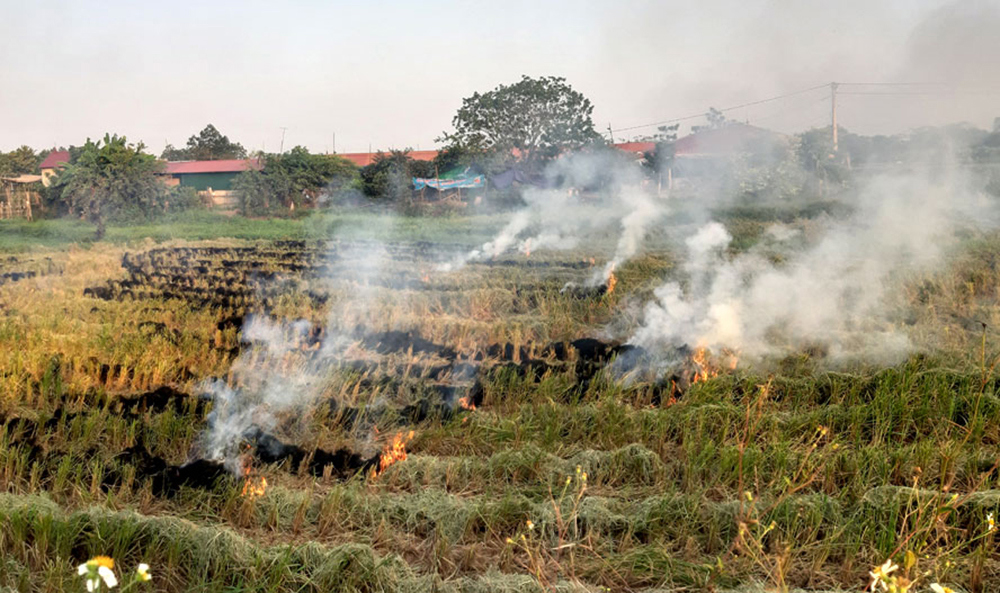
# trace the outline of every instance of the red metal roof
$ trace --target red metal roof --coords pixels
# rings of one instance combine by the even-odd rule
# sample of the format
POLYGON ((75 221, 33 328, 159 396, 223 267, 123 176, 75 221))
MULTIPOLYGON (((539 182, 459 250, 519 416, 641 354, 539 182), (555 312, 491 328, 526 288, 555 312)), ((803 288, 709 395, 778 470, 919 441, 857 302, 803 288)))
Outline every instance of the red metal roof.
MULTIPOLYGON (((364 167, 374 162, 375 156, 379 153, 375 152, 373 153, 337 153, 338 156, 350 161, 359 167, 364 167)), ((440 153, 436 150, 409 151, 406 155, 414 160, 421 161, 432 161, 440 153)))
POLYGON ((175 175, 182 174, 215 173, 240 172, 253 168, 258 170, 262 168, 261 164, 258 159, 250 159, 213 160, 205 161, 189 161, 167 162, 164 171, 167 174, 175 175))
POLYGON ((742 152, 781 141, 782 136, 776 132, 744 124, 731 124, 717 129, 705 129, 679 139, 675 142, 675 152, 678 156, 685 155, 722 155, 742 152))
POLYGON ((52 150, 46 157, 40 165, 40 169, 53 169, 61 165, 69 164, 70 154, 68 150, 52 150))
POLYGON ((654 151, 657 143, 649 141, 643 141, 641 142, 626 142, 613 144, 614 147, 625 152, 642 153, 654 151))

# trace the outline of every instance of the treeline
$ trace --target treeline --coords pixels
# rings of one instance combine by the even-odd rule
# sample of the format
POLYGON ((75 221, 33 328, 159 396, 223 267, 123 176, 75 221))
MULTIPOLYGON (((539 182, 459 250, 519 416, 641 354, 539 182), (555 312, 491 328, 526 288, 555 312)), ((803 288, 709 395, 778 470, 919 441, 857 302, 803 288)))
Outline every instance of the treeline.
MULTIPOLYGON (((95 224, 98 238, 103 235, 108 222, 123 223, 152 220, 167 214, 207 206, 192 187, 168 186, 164 179, 166 160, 185 160, 251 159, 255 165, 234 177, 233 186, 241 213, 248 216, 285 215, 304 208, 320 208, 335 204, 396 200, 412 195, 412 177, 433 177, 439 167, 455 167, 455 152, 446 152, 433 162, 417 161, 401 150, 377 154, 370 165, 359 168, 350 161, 336 155, 310 153, 306 147, 297 146, 281 154, 247 153, 241 145, 231 141, 210 124, 181 148, 167 147, 158 159, 141 143, 130 143, 125 136, 106 134, 102 139, 57 150, 69 152, 68 162, 59 166, 46 188, 40 182, 33 187, 42 197, 40 215, 48 217, 78 216, 95 224)), ((24 146, 0 155, 0 177, 9 178, 40 173, 39 167, 51 150, 39 151, 24 146)))
MULTIPOLYGON (((404 150, 378 154, 369 165, 360 168, 338 155, 313 154, 300 145, 280 154, 251 153, 210 124, 178 148, 168 145, 157 160, 142 143, 131 144, 123 137, 108 134, 100 141, 69 147, 69 164, 60 170, 49 187, 40 190, 49 214, 71 213, 96 222, 99 236, 107 219, 147 218, 202 205, 193 189, 168 188, 161 177, 165 160, 252 159, 252 165, 232 180, 241 214, 251 216, 284 215, 332 205, 405 200, 413 198, 412 177, 440 177, 462 171, 547 184, 543 178, 552 163, 568 153, 583 151, 606 153, 606 168, 638 167, 647 181, 661 188, 665 179, 682 177, 701 192, 712 192, 744 202, 804 197, 824 197, 851 184, 858 171, 909 163, 942 163, 1000 164, 1000 117, 989 132, 967 124, 920 129, 894 136, 862 136, 838 128, 839 147, 833 148, 831 128, 815 129, 790 137, 727 120, 721 111, 710 109, 704 125, 692 129, 696 137, 723 128, 741 126, 764 139, 706 160, 675 158, 678 126, 663 127, 649 139, 655 146, 640 160, 610 148, 593 126, 591 102, 559 77, 524 78, 466 98, 452 120, 452 130, 436 139, 445 147, 433 161, 416 161, 404 150)), ((48 152, 24 146, 0 155, 0 178, 35 172, 48 152)), ((516 188, 508 193, 491 193, 491 202, 519 200, 516 188)), ((613 178, 613 171, 596 171, 594 187, 607 187, 602 176, 613 178)), ((1000 177, 988 185, 1000 196, 1000 177)))

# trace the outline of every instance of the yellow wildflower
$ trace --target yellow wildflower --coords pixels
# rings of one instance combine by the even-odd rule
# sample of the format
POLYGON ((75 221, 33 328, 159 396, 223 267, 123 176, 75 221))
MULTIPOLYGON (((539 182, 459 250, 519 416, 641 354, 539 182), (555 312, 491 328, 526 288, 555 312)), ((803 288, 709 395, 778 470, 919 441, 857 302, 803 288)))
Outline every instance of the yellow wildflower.
POLYGON ((533 522, 530 519, 526 521, 526 524, 529 530, 533 530, 535 526, 533 522))
POLYGON ((956 593, 955 590, 949 587, 943 586, 937 583, 931 583, 930 587, 934 593, 956 593))

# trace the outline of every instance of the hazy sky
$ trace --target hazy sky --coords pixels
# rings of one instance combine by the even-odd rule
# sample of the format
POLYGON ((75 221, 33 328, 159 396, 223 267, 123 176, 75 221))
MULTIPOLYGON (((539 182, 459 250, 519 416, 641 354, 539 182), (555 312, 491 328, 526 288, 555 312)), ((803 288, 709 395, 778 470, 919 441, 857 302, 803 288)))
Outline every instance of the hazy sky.
MULTIPOLYGON (((623 128, 750 102, 835 81, 946 83, 932 88, 855 87, 844 91, 911 91, 906 95, 841 95, 840 124, 861 133, 893 133, 917 126, 965 121, 989 128, 1000 109, 1000 0, 788 0, 616 1, 548 0, 493 2, 429 1, 369 2, 244 1, 174 2, 0 0, 0 150, 26 144, 39 148, 80 143, 110 130, 144 142, 157 154, 167 141, 178 146, 209 122, 250 149, 277 150, 286 126, 285 149, 301 143, 314 151, 330 150, 334 131, 339 153, 393 147, 432 148, 465 96, 528 75, 560 75, 593 101, 597 128, 623 128)), ((785 132, 826 125, 830 118, 827 88, 726 114, 731 117, 785 132)), ((646 128, 616 133, 616 140, 655 129, 646 128)))

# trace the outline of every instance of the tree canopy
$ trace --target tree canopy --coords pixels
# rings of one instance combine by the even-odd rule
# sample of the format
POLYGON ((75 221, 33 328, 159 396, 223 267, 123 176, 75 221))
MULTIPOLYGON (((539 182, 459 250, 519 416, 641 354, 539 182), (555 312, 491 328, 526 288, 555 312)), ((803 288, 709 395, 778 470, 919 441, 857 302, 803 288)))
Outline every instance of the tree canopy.
POLYGON ((238 196, 241 210, 247 215, 263 215, 273 206, 282 205, 286 207, 300 206, 306 203, 315 204, 323 193, 335 193, 358 177, 358 171, 353 163, 337 155, 311 154, 306 147, 298 146, 282 154, 259 155, 265 165, 261 171, 250 169, 238 175, 234 180, 234 187, 238 196))
POLYGON ((412 177, 434 177, 434 163, 423 161, 417 161, 410 157, 408 150, 393 150, 388 153, 379 152, 374 158, 373 162, 360 170, 360 177, 364 193, 369 197, 384 199, 397 199, 401 197, 412 195, 412 177))
POLYGON ((566 150, 574 150, 601 141, 600 135, 595 131, 591 116, 593 108, 589 100, 559 77, 533 78, 524 75, 521 80, 509 85, 501 85, 485 93, 476 93, 465 99, 453 120, 454 132, 444 134, 439 140, 445 141, 451 148, 459 148, 480 154, 499 165, 506 165, 516 160, 521 162, 528 168, 536 167, 566 150))
POLYGON ((0 152, 0 177, 14 177, 23 174, 31 174, 36 172, 40 162, 39 155, 29 146, 24 145, 14 150, 6 153, 0 152))
POLYGON ((97 225, 97 240, 103 237, 107 220, 110 216, 126 212, 148 217, 165 206, 168 190, 157 174, 162 170, 162 164, 152 155, 145 153, 143 143, 130 144, 124 136, 106 134, 103 140, 95 142, 88 139, 75 163, 69 165, 57 175, 56 183, 71 212, 97 225))
POLYGON ((199 134, 190 137, 185 148, 176 148, 168 144, 161 155, 162 159, 171 161, 192 160, 209 160, 242 159, 247 157, 247 152, 241 144, 230 141, 227 136, 221 134, 212 124, 208 124, 199 134))

